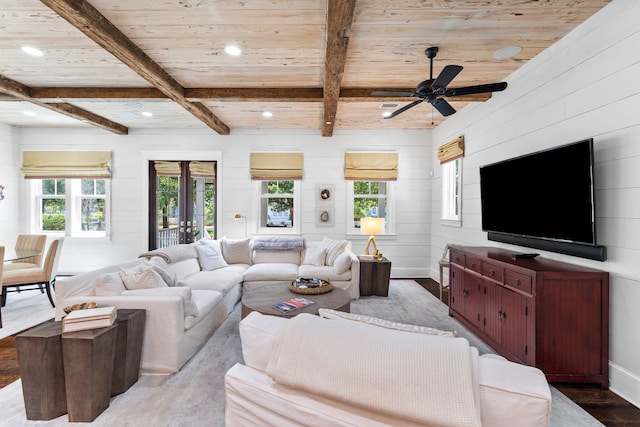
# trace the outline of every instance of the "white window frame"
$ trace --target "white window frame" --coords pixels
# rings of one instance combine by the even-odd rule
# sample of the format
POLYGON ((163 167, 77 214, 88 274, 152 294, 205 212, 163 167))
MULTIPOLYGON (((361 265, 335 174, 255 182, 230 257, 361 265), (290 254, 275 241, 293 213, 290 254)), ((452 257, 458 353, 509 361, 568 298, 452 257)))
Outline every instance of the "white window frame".
POLYGON ((444 225, 456 226, 460 227, 462 223, 462 157, 442 164, 442 202, 441 223, 444 225))
POLYGON ((29 195, 30 229, 32 233, 45 234, 52 237, 93 238, 108 238, 110 235, 110 225, 111 217, 110 213, 111 201, 111 180, 108 178, 100 178, 105 180, 105 195, 82 195, 81 190, 81 179, 65 179, 65 204, 66 208, 65 225, 65 231, 58 231, 42 230, 41 211, 42 213, 42 200, 50 197, 42 194, 42 179, 28 179, 29 195), (105 231, 83 231, 81 228, 81 198, 103 198, 105 202, 104 215, 105 213, 105 231))
POLYGON ((347 206, 346 229, 346 233, 353 238, 360 235, 362 238, 366 238, 370 237, 361 234, 360 228, 356 227, 353 219, 354 203, 355 198, 354 185, 355 181, 385 182, 386 186, 386 192, 387 208, 385 224, 385 233, 381 236, 395 236, 396 225, 395 221, 396 203, 395 199, 396 189, 396 181, 376 180, 347 180, 347 206))
POLYGON ((256 195, 255 200, 254 216, 256 220, 254 228, 255 234, 264 235, 299 235, 301 232, 301 225, 300 225, 302 218, 300 206, 301 206, 300 198, 301 188, 301 184, 300 180, 281 179, 274 179, 268 181, 293 181, 294 185, 292 198, 293 198, 294 219, 292 227, 261 227, 261 220, 262 216, 261 207, 262 205, 261 200, 265 197, 273 197, 273 194, 262 194, 262 180, 254 180, 254 191, 256 195))

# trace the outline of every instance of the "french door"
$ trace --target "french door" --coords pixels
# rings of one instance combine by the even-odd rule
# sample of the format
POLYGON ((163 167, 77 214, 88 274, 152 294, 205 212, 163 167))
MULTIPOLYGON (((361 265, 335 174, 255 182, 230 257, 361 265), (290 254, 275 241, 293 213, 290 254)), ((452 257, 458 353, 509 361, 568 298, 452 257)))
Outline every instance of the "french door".
POLYGON ((206 232, 211 238, 216 238, 216 162, 186 161, 149 161, 149 250, 180 244, 192 242, 203 237, 206 232))

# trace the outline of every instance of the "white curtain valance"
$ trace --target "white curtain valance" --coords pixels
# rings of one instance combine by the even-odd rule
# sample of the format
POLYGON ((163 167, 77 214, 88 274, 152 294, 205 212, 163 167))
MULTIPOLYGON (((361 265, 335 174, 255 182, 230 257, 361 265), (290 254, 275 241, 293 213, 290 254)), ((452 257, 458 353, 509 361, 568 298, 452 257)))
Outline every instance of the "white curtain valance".
POLYGON ((111 152, 107 151, 24 151, 22 165, 21 169, 27 179, 68 178, 83 178, 90 179, 111 178, 110 167, 111 152))
POLYGON ((344 175, 346 180, 397 180, 398 170, 398 154, 394 152, 347 152, 345 155, 345 168, 344 175))
POLYGON ((250 154, 250 171, 252 180, 298 180, 302 179, 304 162, 303 153, 289 152, 255 152, 250 154))
POLYGON ((438 148, 438 157, 440 164, 444 163, 460 158, 464 156, 464 138, 465 137, 461 136, 443 145, 438 148))

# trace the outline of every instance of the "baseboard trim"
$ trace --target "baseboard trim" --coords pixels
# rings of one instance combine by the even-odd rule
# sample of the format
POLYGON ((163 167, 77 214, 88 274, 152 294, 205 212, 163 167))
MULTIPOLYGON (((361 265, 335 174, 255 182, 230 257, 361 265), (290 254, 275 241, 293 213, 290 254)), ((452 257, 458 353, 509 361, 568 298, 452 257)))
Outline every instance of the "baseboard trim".
POLYGON ((616 364, 610 361, 609 364, 609 371, 610 389, 615 393, 640 409, 640 377, 616 364))

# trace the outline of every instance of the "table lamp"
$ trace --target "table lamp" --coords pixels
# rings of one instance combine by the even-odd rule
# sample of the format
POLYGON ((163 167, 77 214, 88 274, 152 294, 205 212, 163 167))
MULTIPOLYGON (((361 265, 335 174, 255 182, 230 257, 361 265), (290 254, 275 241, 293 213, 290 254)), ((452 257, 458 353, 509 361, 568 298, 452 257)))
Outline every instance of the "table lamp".
POLYGON ((363 259, 369 260, 373 259, 380 260, 382 256, 377 247, 374 236, 384 234, 384 218, 369 217, 365 217, 360 219, 361 230, 361 234, 370 235, 365 250, 365 254, 360 256, 363 259), (370 255, 369 248, 373 243, 374 253, 370 255))

